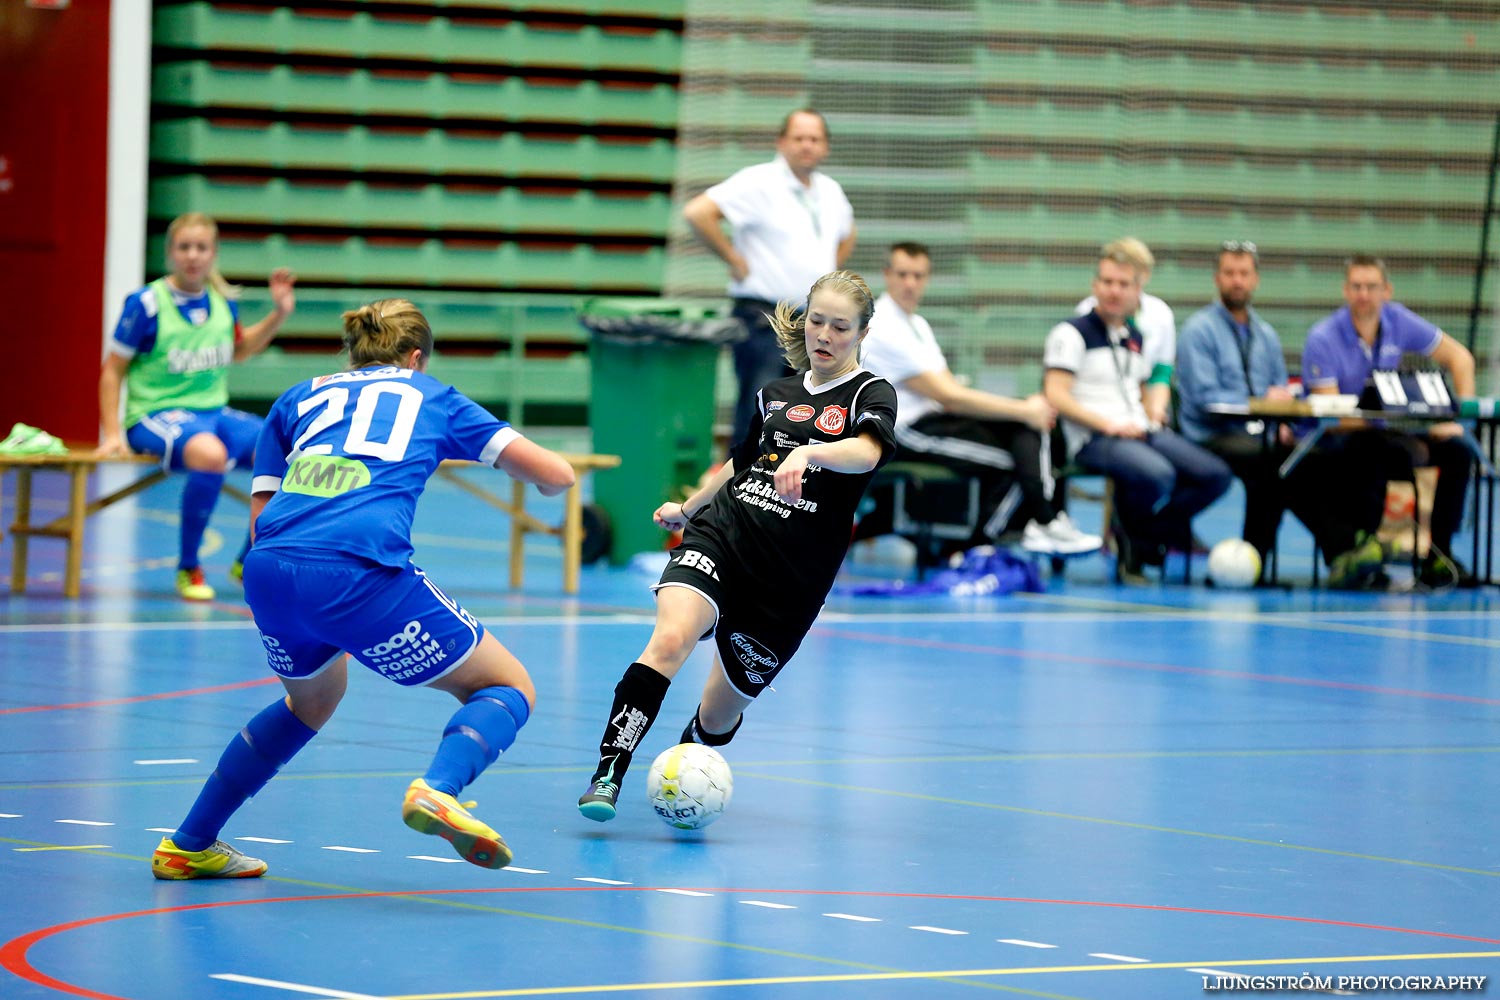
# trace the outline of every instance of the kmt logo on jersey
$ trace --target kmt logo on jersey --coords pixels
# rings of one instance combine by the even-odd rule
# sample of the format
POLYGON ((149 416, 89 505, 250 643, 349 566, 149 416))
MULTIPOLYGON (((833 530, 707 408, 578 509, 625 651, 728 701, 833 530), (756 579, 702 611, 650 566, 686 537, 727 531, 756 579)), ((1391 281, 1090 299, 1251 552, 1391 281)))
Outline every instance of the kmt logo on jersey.
POLYGON ((799 404, 792 407, 786 411, 786 416, 788 420, 795 422, 803 422, 812 418, 816 411, 810 404, 799 404))
POLYGON ((815 422, 815 427, 829 434, 838 434, 844 429, 847 417, 847 408, 829 404, 815 422))

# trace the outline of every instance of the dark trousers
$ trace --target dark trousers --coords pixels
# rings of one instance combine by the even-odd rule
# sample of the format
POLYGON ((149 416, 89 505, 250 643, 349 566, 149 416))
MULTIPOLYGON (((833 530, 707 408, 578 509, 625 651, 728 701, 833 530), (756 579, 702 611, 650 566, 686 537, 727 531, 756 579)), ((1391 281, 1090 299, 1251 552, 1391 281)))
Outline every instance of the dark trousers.
POLYGON ((1135 555, 1142 561, 1159 563, 1168 545, 1191 546, 1191 518, 1221 497, 1232 481, 1232 472, 1223 459, 1165 428, 1140 439, 1095 435, 1077 452, 1076 462, 1085 469, 1108 476, 1115 482, 1115 508, 1122 529, 1128 537, 1135 555))
POLYGON ((1022 530, 1030 520, 1048 524, 1055 516, 1051 450, 1047 436, 1022 422, 987 420, 937 412, 921 418, 897 432, 898 459, 930 462, 979 479, 981 492, 981 515, 973 545, 993 541, 1005 532, 1022 530))
POLYGON ((1431 517, 1431 542, 1446 554, 1451 554, 1453 536, 1460 527, 1472 460, 1470 451, 1461 439, 1437 439, 1379 428, 1368 428, 1324 437, 1329 454, 1339 454, 1352 474, 1351 515, 1356 524, 1368 531, 1377 530, 1384 512, 1387 480, 1411 480, 1416 467, 1436 466, 1438 475, 1431 517))
POLYGON ((734 299, 731 314, 745 325, 748 335, 745 339, 733 345, 733 359, 738 388, 729 446, 731 451, 744 437, 756 412, 756 397, 760 389, 771 381, 794 373, 786 361, 767 316, 774 311, 776 303, 751 299, 734 299))
POLYGON ((1358 530, 1367 527, 1355 514, 1350 488, 1354 470, 1347 468, 1347 456, 1314 449, 1301 459, 1288 477, 1282 478, 1279 470, 1292 448, 1243 431, 1229 431, 1210 438, 1204 446, 1223 459, 1244 485, 1246 500, 1242 537, 1259 551, 1264 565, 1275 544, 1283 513, 1289 509, 1312 533, 1327 563, 1355 545, 1358 530))

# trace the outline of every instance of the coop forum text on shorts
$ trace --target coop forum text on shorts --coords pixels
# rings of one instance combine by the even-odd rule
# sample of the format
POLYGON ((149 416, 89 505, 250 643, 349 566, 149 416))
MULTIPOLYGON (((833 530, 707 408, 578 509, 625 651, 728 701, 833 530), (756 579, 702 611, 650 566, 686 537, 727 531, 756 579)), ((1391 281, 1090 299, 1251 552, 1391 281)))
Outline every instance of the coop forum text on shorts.
POLYGON ((1259 975, 1203 975, 1204 992, 1326 992, 1361 993, 1378 992, 1437 993, 1484 992, 1488 976, 1474 975, 1440 976, 1414 975, 1352 975, 1320 976, 1304 974, 1295 976, 1259 975))

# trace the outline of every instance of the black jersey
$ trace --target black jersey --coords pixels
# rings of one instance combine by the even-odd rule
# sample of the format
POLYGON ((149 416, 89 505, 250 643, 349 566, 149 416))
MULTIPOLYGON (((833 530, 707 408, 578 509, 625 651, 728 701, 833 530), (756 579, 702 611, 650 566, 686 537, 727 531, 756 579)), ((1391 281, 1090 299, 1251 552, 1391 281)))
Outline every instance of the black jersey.
POLYGON ((881 465, 895 452, 896 393, 888 381, 859 368, 845 377, 813 387, 808 372, 770 382, 760 391, 749 431, 731 454, 736 474, 692 521, 687 531, 701 531, 716 537, 721 551, 733 553, 734 561, 728 572, 745 572, 751 585, 801 594, 822 604, 848 550, 855 511, 874 473, 836 473, 810 463, 805 474, 801 499, 790 503, 777 495, 772 475, 791 450, 807 443, 828 443, 872 432, 882 446, 881 465))

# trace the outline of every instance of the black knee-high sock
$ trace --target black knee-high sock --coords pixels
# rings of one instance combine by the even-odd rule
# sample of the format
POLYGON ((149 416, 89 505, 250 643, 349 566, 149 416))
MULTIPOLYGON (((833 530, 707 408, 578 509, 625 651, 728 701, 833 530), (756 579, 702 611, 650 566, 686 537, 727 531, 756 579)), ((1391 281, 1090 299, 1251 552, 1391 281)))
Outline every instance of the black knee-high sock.
POLYGON ((656 719, 671 681, 643 663, 635 662, 629 666, 616 687, 610 718, 600 744, 600 759, 592 780, 608 779, 620 784, 636 749, 656 719))
POLYGON ((683 732, 680 739, 680 743, 697 743, 711 747, 721 747, 730 743, 742 725, 744 720, 743 713, 737 718, 734 725, 728 732, 720 734, 710 733, 703 729, 700 717, 701 709, 700 705, 688 725, 683 732))

